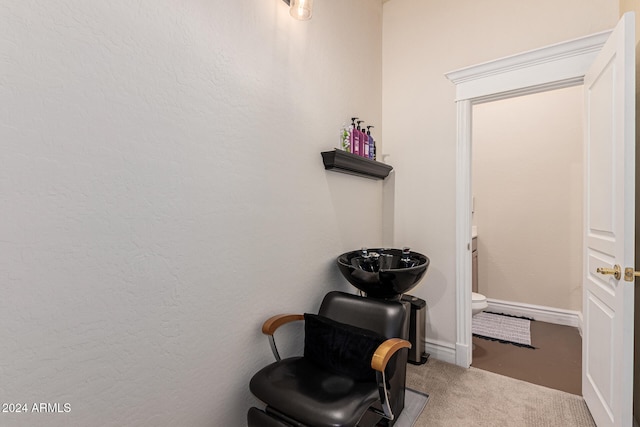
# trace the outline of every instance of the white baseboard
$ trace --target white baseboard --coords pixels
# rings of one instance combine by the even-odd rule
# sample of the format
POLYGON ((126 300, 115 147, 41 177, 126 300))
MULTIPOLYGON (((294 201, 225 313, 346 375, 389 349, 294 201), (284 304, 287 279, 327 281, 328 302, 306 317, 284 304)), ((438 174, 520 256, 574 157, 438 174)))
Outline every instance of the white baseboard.
POLYGON ((456 363, 456 351, 454 347, 450 344, 437 341, 433 340, 425 340, 425 352, 430 354, 430 357, 446 362, 454 364, 456 363))
POLYGON ((523 303, 498 300, 487 298, 488 306, 486 311, 490 311, 518 316, 522 316, 532 318, 535 320, 555 324, 575 327, 582 331, 583 316, 581 312, 523 303))

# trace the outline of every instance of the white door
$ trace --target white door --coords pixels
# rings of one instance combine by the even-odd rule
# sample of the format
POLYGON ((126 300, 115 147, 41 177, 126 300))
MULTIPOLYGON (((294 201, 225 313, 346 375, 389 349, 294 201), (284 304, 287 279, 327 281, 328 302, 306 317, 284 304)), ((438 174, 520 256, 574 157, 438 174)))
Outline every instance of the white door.
POLYGON ((634 45, 635 29, 633 13, 627 13, 622 18, 585 76, 585 214, 583 300, 583 342, 582 379, 583 395, 597 426, 632 426, 633 376, 633 336, 634 285, 624 280, 624 268, 634 266, 635 154, 635 58, 634 45), (621 276, 612 274, 617 265, 621 270, 621 276))

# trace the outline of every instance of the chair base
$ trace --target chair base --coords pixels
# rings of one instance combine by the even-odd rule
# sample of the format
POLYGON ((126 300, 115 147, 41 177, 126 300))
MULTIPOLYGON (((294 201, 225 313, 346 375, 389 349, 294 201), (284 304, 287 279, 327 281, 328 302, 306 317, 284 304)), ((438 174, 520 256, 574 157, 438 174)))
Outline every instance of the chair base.
MULTIPOLYGON (((305 425, 297 422, 274 410, 272 408, 268 407, 263 411, 255 407, 251 407, 248 412, 247 417, 247 423, 248 427, 305 427, 305 425)), ((363 415, 356 427, 365 427, 392 426, 395 422, 389 422, 379 415, 369 411, 363 415)))
POLYGON ((247 417, 247 423, 248 427, 289 427, 296 426, 296 424, 289 424, 282 421, 254 407, 251 407, 248 412, 247 417))

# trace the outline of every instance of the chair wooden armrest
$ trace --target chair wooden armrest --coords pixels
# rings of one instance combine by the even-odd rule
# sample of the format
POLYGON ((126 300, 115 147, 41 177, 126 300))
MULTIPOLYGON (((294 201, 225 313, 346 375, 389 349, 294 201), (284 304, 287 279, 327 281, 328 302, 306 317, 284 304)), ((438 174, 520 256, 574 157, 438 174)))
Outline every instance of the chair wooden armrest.
POLYGON ((265 321, 262 327, 262 332, 263 334, 272 336, 279 327, 287 323, 294 321, 300 320, 304 320, 304 315, 298 314, 280 314, 271 317, 265 321))
POLYGON ((371 367, 376 371, 383 372, 390 358, 399 350, 403 348, 411 348, 411 343, 406 340, 398 338, 391 338, 380 344, 374 353, 371 363, 371 367))
POLYGON ((300 320, 304 320, 304 315, 298 314, 280 314, 271 317, 265 321, 262 327, 262 333, 268 336, 270 345, 274 356, 277 361, 281 360, 276 344, 274 336, 275 331, 281 326, 287 323, 300 320))

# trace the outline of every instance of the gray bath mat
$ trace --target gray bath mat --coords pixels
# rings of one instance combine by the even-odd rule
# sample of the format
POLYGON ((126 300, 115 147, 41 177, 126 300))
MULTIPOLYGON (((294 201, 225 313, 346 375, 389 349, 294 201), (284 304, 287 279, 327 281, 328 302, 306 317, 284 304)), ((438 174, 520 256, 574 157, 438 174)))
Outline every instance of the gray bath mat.
POLYGON ((530 348, 536 348, 531 345, 530 324, 530 319, 521 318, 505 315, 486 312, 482 312, 472 317, 472 334, 480 338, 488 339, 530 348))

